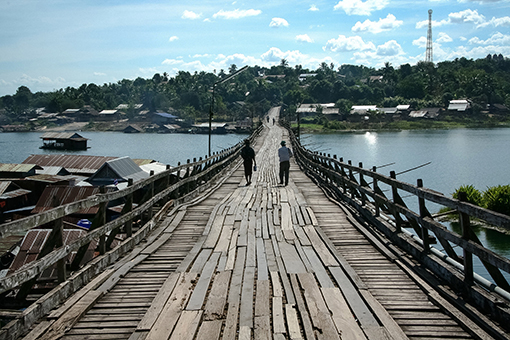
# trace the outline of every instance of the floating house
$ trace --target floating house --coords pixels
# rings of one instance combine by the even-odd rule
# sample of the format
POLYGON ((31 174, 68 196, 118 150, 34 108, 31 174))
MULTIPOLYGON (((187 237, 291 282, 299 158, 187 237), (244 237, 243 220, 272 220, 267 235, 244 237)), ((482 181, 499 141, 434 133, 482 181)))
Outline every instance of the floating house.
POLYGON ((149 177, 149 174, 141 169, 132 159, 126 156, 108 161, 103 164, 88 180, 88 182, 95 186, 108 185, 113 185, 121 187, 127 186, 128 179, 133 179, 133 183, 149 177))
POLYGON ((42 149, 47 149, 70 150, 87 150, 88 147, 87 144, 88 139, 81 136, 81 135, 72 132, 68 133, 49 132, 44 134, 40 137, 43 139, 43 146, 39 147, 42 149))

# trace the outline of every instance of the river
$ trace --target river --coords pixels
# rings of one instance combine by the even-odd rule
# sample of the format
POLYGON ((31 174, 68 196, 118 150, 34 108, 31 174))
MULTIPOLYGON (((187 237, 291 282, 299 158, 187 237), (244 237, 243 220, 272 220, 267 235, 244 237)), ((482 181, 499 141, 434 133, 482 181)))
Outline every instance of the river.
MULTIPOLYGON (((397 176, 398 179, 416 185, 416 179, 421 178, 425 187, 450 195, 458 186, 471 184, 481 191, 490 186, 510 184, 508 168, 510 164, 510 128, 500 129, 467 129, 385 132, 342 133, 328 134, 303 134, 300 140, 308 149, 342 157, 346 162, 350 159, 355 166, 362 161, 365 168, 393 163, 393 165, 381 168, 377 171, 388 176, 391 169, 397 173, 431 162, 430 164, 409 172, 397 176)), ((189 158, 205 156, 208 151, 208 135, 174 134, 126 134, 119 132, 79 132, 82 136, 89 139, 90 150, 73 152, 79 154, 153 159, 160 162, 174 166, 179 162, 183 163, 189 158)), ((42 145, 41 132, 29 133, 0 133, 0 163, 20 163, 31 154, 55 153, 55 151, 38 149, 42 145)), ((506 257, 510 257, 510 237, 490 229, 477 228, 476 233, 486 247, 506 257)), ((232 146, 244 139, 247 135, 228 134, 226 135, 213 135, 211 146, 213 152, 232 146)), ((487 277, 478 262, 475 271, 487 277)), ((434 206, 427 206, 432 213, 438 212, 434 206)))

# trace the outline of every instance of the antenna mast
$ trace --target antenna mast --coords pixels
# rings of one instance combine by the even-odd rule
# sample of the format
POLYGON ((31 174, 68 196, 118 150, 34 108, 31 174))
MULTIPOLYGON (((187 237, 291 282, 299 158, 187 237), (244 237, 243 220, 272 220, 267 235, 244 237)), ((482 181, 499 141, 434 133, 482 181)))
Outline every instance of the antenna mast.
POLYGON ((424 61, 428 62, 433 63, 433 56, 432 37, 432 12, 433 12, 430 8, 428 11, 429 16, 429 20, 427 36, 426 55, 426 60, 424 61))

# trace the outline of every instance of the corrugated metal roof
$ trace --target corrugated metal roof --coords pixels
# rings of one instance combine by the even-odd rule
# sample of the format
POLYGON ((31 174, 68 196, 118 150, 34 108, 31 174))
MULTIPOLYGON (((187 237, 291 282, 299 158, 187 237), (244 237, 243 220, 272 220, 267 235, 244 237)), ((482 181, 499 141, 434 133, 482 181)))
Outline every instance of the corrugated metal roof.
POLYGON ((1 195, 0 194, 0 199, 8 199, 23 196, 31 193, 31 191, 30 190, 22 189, 16 189, 16 190, 5 192, 1 195))
POLYGON ((42 139, 63 139, 82 140, 88 140, 88 139, 76 133, 70 132, 48 132, 39 137, 42 139))
POLYGON ((89 182, 100 181, 110 179, 114 179, 126 181, 130 178, 135 182, 149 177, 149 174, 142 170, 131 158, 127 157, 122 157, 107 162, 94 174, 89 178, 89 182))
POLYGON ((9 187, 13 182, 11 181, 0 181, 0 195, 4 193, 9 187))
POLYGON ((397 110, 408 110, 410 109, 410 105, 397 105, 397 110))
POLYGON ((101 115, 112 115, 118 112, 118 110, 102 110, 102 111, 98 113, 101 115))
MULTIPOLYGON (((53 155, 31 155, 21 163, 26 164, 36 164, 43 167, 48 166, 60 166, 66 168, 69 172, 79 174, 94 174, 105 162, 118 158, 116 157, 95 156, 87 155, 70 155, 57 154, 53 155)), ((134 162, 138 164, 147 164, 153 162, 153 160, 147 159, 133 159, 134 162)))
POLYGON ((178 117, 169 113, 163 112, 158 112, 154 114, 165 118, 174 119, 178 118, 178 117))
MULTIPOLYGON (((52 201, 54 196, 58 198, 60 205, 71 203, 99 193, 99 187, 85 186, 47 186, 41 195, 35 207, 31 212, 35 214, 40 213, 53 208, 52 201)), ((76 214, 95 214, 98 210, 98 205, 87 209, 81 210, 76 214)), ((116 190, 115 188, 107 188, 107 193, 116 190)))
POLYGON ((32 163, 32 164, 25 163, 21 164, 0 163, 0 172, 7 172, 24 173, 29 172, 35 168, 36 169, 42 169, 41 167, 32 163))
POLYGON ((141 169, 146 172, 150 174, 150 171, 153 170, 155 175, 156 174, 166 171, 166 165, 162 163, 156 162, 153 163, 140 166, 141 169))
POLYGON ((40 182, 51 183, 65 182, 69 182, 71 178, 64 176, 46 174, 36 174, 38 175, 31 176, 25 179, 28 180, 40 182))
MULTIPOLYGON (((20 250, 16 256, 9 270, 9 274, 12 273, 24 265, 36 260, 45 243, 51 232, 51 229, 34 229, 27 232, 21 244, 20 250)), ((76 229, 63 229, 63 244, 66 245, 86 235, 87 231, 76 229)), ((94 255, 94 252, 97 242, 93 240, 89 246, 82 262, 84 263, 91 259, 94 255)), ((76 255, 76 252, 73 252, 66 257, 66 263, 71 263, 76 255)), ((54 275, 53 270, 45 271, 46 273, 41 276, 50 277, 54 275)))
POLYGON ((56 175, 67 175, 71 173, 64 168, 65 167, 57 166, 45 166, 40 170, 36 170, 36 174, 56 175))

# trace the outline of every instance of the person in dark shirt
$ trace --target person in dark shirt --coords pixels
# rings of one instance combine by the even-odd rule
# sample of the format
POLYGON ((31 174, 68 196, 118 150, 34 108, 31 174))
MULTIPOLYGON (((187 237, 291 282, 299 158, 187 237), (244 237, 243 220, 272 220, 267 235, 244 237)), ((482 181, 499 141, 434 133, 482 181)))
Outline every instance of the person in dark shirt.
POLYGON ((253 166, 256 166, 255 155, 255 151, 250 146, 250 142, 247 138, 244 143, 245 143, 244 147, 241 150, 241 157, 242 157, 244 161, 243 166, 244 164, 244 171, 247 184, 245 185, 250 185, 251 183, 252 174, 253 166))

